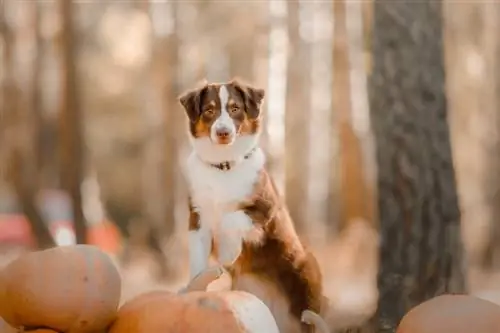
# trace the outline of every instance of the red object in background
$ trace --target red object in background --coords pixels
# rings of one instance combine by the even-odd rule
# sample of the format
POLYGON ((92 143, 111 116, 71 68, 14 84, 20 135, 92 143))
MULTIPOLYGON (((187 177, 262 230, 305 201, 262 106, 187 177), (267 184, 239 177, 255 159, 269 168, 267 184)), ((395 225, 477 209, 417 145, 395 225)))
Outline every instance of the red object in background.
POLYGON ((0 244, 6 243, 9 244, 17 244, 28 247, 32 247, 36 244, 32 236, 31 228, 28 222, 24 216, 19 214, 0 214, 0 244))
POLYGON ((121 240, 120 233, 117 227, 111 222, 105 220, 103 223, 91 226, 87 230, 87 240, 89 244, 95 245, 99 247, 104 251, 111 253, 118 253, 121 248, 121 240))
MULTIPOLYGON (((63 244, 73 244, 75 238, 69 197, 64 192, 52 190, 41 191, 40 202, 40 210, 56 243, 63 244)), ((13 198, 8 196, 0 196, 0 244, 5 244, 18 245, 29 248, 35 247, 36 241, 28 220, 21 212, 17 204, 13 198)), ((93 224, 89 224, 87 228, 87 243, 96 246, 109 253, 116 254, 121 250, 121 235, 117 227, 110 221, 104 220, 93 224)))

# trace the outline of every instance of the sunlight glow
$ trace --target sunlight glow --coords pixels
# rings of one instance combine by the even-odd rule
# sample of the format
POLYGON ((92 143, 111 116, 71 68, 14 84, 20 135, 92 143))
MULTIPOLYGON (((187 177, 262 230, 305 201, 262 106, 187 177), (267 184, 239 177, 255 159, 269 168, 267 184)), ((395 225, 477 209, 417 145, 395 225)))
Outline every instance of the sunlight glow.
POLYGON ((151 26, 150 21, 146 13, 137 11, 110 7, 105 14, 100 27, 100 36, 103 40, 103 44, 108 46, 112 57, 119 65, 127 67, 139 67, 144 65, 149 60, 151 45, 150 47, 151 39, 146 37, 151 33, 151 26))
POLYGON ((57 245, 59 246, 63 246, 72 245, 76 244, 76 239, 74 233, 70 228, 64 227, 60 227, 56 230, 54 239, 57 245))
MULTIPOLYGON (((273 24, 270 32, 269 41, 268 90, 268 119, 266 131, 268 132, 269 142, 269 150, 271 154, 275 155, 278 160, 282 160, 284 149, 284 143, 285 133, 284 122, 286 102, 286 89, 288 54, 288 36, 287 27, 282 19, 287 16, 286 1, 269 1, 269 7, 270 13, 273 24)), ((274 175, 277 187, 282 191, 284 187, 284 172, 281 170, 274 175)))

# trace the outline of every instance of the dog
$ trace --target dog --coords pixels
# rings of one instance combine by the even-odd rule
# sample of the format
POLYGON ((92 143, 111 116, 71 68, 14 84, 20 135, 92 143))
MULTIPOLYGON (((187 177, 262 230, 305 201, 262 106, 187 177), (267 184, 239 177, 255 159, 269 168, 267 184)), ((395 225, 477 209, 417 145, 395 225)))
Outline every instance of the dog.
POLYGON ((314 332, 315 326, 310 318, 304 319, 303 314, 320 314, 322 301, 322 276, 317 260, 301 243, 287 209, 273 180, 265 168, 265 156, 258 144, 262 121, 261 107, 265 94, 263 89, 256 88, 237 79, 222 83, 209 83, 184 93, 179 98, 189 121, 189 135, 192 151, 186 162, 186 173, 189 189, 189 260, 191 279, 208 269, 210 256, 214 257, 232 276, 232 289, 250 292, 257 296, 269 307, 282 333, 314 332))

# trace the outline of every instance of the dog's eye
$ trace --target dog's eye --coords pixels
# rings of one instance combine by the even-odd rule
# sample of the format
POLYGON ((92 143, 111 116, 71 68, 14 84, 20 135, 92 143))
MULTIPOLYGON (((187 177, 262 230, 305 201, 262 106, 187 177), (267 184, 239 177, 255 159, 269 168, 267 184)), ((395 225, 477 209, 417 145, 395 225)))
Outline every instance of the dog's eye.
POLYGON ((235 113, 239 111, 239 107, 235 105, 236 106, 231 106, 230 108, 230 112, 233 113, 235 113))
POLYGON ((208 108, 204 109, 203 113, 208 116, 210 116, 214 114, 214 110, 211 108, 208 108))

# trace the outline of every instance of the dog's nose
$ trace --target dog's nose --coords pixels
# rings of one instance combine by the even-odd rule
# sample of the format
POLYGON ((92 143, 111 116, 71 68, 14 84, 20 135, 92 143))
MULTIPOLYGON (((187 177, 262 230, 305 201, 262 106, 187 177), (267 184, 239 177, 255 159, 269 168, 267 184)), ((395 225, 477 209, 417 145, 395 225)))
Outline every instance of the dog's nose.
POLYGON ((229 137, 231 133, 230 133, 229 129, 226 128, 216 129, 216 134, 218 138, 224 139, 229 137))

